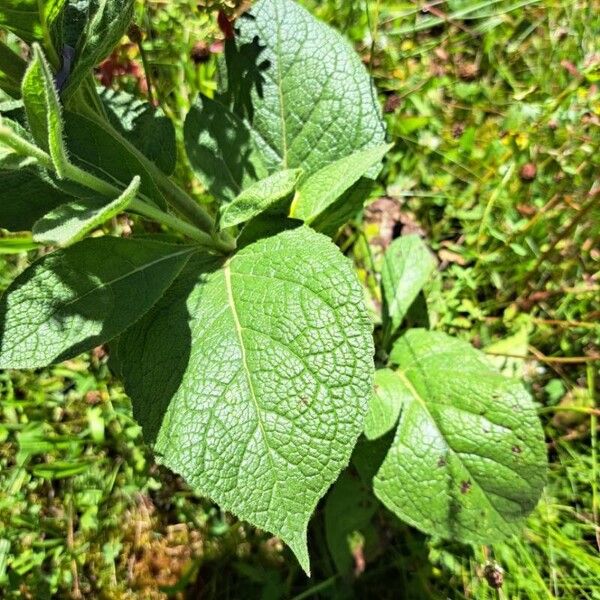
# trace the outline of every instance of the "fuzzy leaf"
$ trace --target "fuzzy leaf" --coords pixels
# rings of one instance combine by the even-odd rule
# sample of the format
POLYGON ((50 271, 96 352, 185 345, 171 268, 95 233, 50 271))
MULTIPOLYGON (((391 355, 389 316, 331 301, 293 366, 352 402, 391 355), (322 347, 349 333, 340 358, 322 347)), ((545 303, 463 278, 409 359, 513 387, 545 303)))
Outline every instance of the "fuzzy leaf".
POLYGON ((145 156, 153 162, 165 173, 169 175, 173 173, 176 165, 177 152, 174 126, 169 118, 159 109, 153 107, 150 103, 140 100, 125 92, 117 92, 111 89, 101 88, 99 94, 113 126, 145 156))
POLYGON ((292 194, 301 174, 301 170, 297 169, 278 171, 270 176, 252 185, 239 194, 233 201, 224 207, 219 222, 221 230, 249 220, 271 208, 279 202, 292 194))
POLYGON ((311 223, 317 219, 324 212, 339 198, 373 168, 378 165, 392 145, 381 145, 355 152, 324 167, 305 180, 300 187, 291 209, 290 216, 311 223))
POLYGON ((228 51, 228 95, 251 125, 254 138, 270 171, 291 168, 302 168, 306 178, 329 164, 362 149, 383 144, 385 131, 375 91, 367 71, 352 47, 340 34, 316 19, 306 10, 292 0, 260 0, 236 22, 239 32, 236 36, 237 52, 228 51), (248 64, 248 55, 253 58, 255 64, 248 64))
POLYGON ((105 237, 87 239, 66 249, 57 251, 38 260, 15 279, 0 301, 0 368, 24 369, 41 367, 73 357, 115 337, 142 316, 160 297, 183 267, 193 252, 191 248, 146 241, 105 237))
POLYGON ((413 328, 397 341, 389 359, 398 368, 394 371, 411 393, 404 395, 400 418, 394 441, 374 481, 374 490, 379 499, 402 519, 425 532, 465 543, 486 544, 500 540, 519 531, 525 518, 536 505, 545 482, 546 456, 543 432, 531 398, 520 382, 505 377, 493 369, 483 354, 464 342, 436 332, 413 328))
POLYGON ((436 260, 418 235, 408 235, 396 239, 389 247, 385 254, 381 277, 385 304, 385 313, 391 324, 391 333, 396 332, 404 319, 408 311, 436 267, 436 260))
POLYGON ((65 247, 80 240, 100 225, 125 209, 134 198, 139 188, 140 179, 136 176, 126 190, 114 200, 109 202, 104 198, 98 197, 77 200, 61 205, 47 214, 41 219, 37 221, 33 227, 33 239, 37 242, 65 247))
POLYGON ((373 375, 371 325, 360 286, 349 262, 327 238, 303 226, 251 244, 223 263, 192 263, 151 313, 120 337, 118 357, 125 384, 148 441, 153 441, 159 461, 181 475, 193 488, 241 518, 280 537, 290 546, 307 572, 309 567, 306 537, 307 524, 316 504, 347 463, 362 427, 373 375))
POLYGON ((267 176, 267 172, 252 140, 252 136, 246 124, 225 106, 202 95, 187 115, 184 126, 184 136, 186 152, 194 171, 205 186, 220 201, 231 201, 247 187, 267 176))
POLYGON ((25 74, 22 84, 22 92, 24 105, 30 130, 37 145, 50 154, 56 170, 59 175, 63 173, 68 162, 68 157, 64 142, 62 114, 62 109, 51 71, 49 66, 39 45, 33 44, 33 58, 25 74))
POLYGON ((372 440, 381 437, 394 428, 398 419, 403 401, 410 392, 403 381, 390 369, 381 369, 376 371, 375 376, 374 390, 369 405, 369 409, 365 421, 364 433, 368 440, 372 440))

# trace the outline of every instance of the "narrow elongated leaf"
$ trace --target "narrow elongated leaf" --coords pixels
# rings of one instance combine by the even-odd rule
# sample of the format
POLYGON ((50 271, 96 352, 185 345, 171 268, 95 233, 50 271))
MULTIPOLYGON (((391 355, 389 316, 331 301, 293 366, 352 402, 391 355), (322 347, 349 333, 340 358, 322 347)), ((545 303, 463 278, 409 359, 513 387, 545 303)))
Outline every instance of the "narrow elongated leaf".
POLYGON ((233 226, 246 221, 264 212, 293 193, 301 173, 298 169, 280 171, 250 186, 234 199, 231 203, 227 204, 221 214, 219 223, 222 229, 233 226))
POLYGON ((355 152, 324 167, 310 176, 301 185, 290 212, 290 216, 312 223, 341 196, 374 167, 379 164, 392 145, 380 145, 368 149, 355 152))
POLYGON ((520 531, 524 519, 537 503, 545 481, 546 459, 543 433, 533 402, 520 382, 505 377, 493 369, 483 354, 465 343, 441 333, 412 329, 397 341, 390 356, 391 362, 399 367, 394 371, 411 393, 403 398, 400 418, 394 441, 374 481, 374 491, 386 506, 404 520, 425 532, 468 543, 488 544, 520 531))
POLYGON ((126 187, 136 175, 140 177, 141 182, 139 192, 144 198, 160 207, 165 209, 166 203, 164 197, 146 168, 132 151, 108 130, 99 124, 84 116, 66 111, 64 115, 64 122, 66 142, 73 163, 122 189, 126 187))
POLYGON ((436 260, 418 235, 410 235, 397 238, 389 247, 385 256, 381 275, 386 315, 390 322, 392 335, 398 329, 411 306, 436 267, 436 260))
POLYGON ((63 85, 63 94, 70 97, 81 82, 101 60, 108 55, 126 32, 133 16, 134 0, 66 0, 59 14, 53 21, 53 35, 55 47, 59 55, 66 46, 74 50, 70 72, 65 74, 66 80, 63 85))
POLYGON ((184 137, 187 155, 196 174, 209 191, 220 201, 231 201, 246 188, 255 182, 267 176, 267 171, 253 141, 251 133, 247 125, 224 105, 202 96, 191 109, 186 118, 184 126, 184 137))
POLYGON ((127 93, 104 88, 98 91, 107 112, 110 120, 114 127, 145 156, 152 161, 165 173, 169 175, 175 170, 177 154, 175 132, 172 122, 161 110, 153 107, 150 103, 142 101, 127 93))
POLYGON ((376 371, 375 376, 374 390, 369 405, 369 409, 365 421, 364 434, 370 440, 379 438, 394 428, 398 419, 403 401, 410 391, 402 379, 390 369, 381 369, 376 371))
POLYGON ((228 54, 228 93, 245 112, 244 116, 251 125, 254 138, 270 171, 286 168, 302 168, 306 178, 328 164, 359 150, 384 144, 384 128, 374 88, 364 66, 350 44, 338 33, 319 21, 293 0, 260 0, 238 20, 237 55, 228 54), (247 64, 249 56, 253 56, 256 64, 247 64), (250 96, 247 100, 238 101, 242 96, 250 96), (259 52, 254 52, 257 46, 264 48, 259 52))
POLYGON ((37 145, 50 154, 56 170, 59 175, 63 173, 68 162, 68 156, 64 143, 62 113, 62 109, 50 68, 39 45, 33 44, 33 58, 27 69, 22 84, 22 92, 24 105, 30 130, 37 145))
POLYGON ((103 223, 125 209, 134 198, 139 188, 140 179, 136 176, 126 190, 114 200, 110 202, 101 197, 77 200, 61 205, 47 214, 43 218, 36 222, 33 228, 33 238, 36 242, 61 246, 68 246, 79 240, 103 223))
POLYGON ((115 337, 139 318, 157 301, 183 267, 194 250, 187 247, 169 245, 156 242, 105 237, 85 240, 66 249, 57 251, 40 259, 15 279, 0 301, 0 368, 37 368, 75 356, 115 337))
POLYGON ((121 337, 118 352, 120 368, 137 417, 141 421, 147 439, 154 442, 158 460, 184 477, 198 492, 215 500, 225 510, 281 537, 291 547, 305 570, 309 567, 306 539, 307 524, 316 504, 347 462, 362 427, 373 375, 371 326, 360 286, 349 262, 327 238, 303 226, 251 244, 223 264, 190 265, 154 310, 121 337))

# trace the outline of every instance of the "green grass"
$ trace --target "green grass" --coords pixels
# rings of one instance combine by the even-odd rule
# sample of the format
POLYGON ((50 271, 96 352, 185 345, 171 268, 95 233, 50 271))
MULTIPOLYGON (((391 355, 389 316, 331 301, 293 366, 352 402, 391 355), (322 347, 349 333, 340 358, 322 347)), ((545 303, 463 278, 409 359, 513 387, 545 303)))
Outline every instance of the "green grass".
MULTIPOLYGON (((598 386, 600 262, 600 3, 596 0, 450 0, 435 4, 436 13, 424 14, 413 1, 308 0, 304 3, 350 36, 370 67, 385 106, 390 137, 395 143, 373 198, 385 196, 392 222, 382 225, 373 213, 343 229, 337 240, 355 261, 366 287, 373 292, 382 253, 390 235, 418 229, 438 256, 441 268, 426 290, 432 326, 460 336, 487 350, 512 356, 494 358, 502 369, 523 377, 540 406, 551 463, 546 491, 522 535, 501 545, 472 548, 427 538, 380 510, 376 522, 383 535, 363 574, 347 580, 336 575, 323 538, 322 510, 314 518, 310 535, 314 578, 308 581, 279 541, 239 523, 190 492, 181 481, 156 466, 132 417, 128 400, 110 374, 100 353, 35 373, 8 372, 0 374, 0 584, 6 598, 86 597, 93 598, 163 598, 187 591, 191 598, 461 598, 491 599, 600 598, 598 435, 598 386), (533 179, 522 172, 524 165, 536 165, 533 179), (488 583, 492 575, 503 580, 497 590, 488 583)), ((139 25, 154 24, 143 42, 153 95, 179 125, 197 90, 209 93, 215 88, 216 55, 196 67, 189 57, 195 45, 218 37, 214 21, 199 15, 194 2, 139 2, 139 25)), ((0 287, 27 264, 28 237, 0 238, 0 287)), ((142 61, 134 46, 123 46, 119 59, 142 61)), ((177 175, 204 201, 209 201, 184 170, 177 175)), ((139 89, 132 75, 115 82, 129 89, 139 89)))

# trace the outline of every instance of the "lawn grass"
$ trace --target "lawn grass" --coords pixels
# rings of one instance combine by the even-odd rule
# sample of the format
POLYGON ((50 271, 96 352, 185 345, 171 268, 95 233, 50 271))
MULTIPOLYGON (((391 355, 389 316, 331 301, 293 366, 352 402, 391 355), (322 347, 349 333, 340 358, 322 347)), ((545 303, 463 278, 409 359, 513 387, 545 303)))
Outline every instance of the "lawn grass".
MULTIPOLYGON (((600 2, 592 0, 448 0, 423 13, 419 2, 310 0, 303 3, 344 32, 358 48, 373 75, 384 107, 393 148, 372 199, 380 202, 338 234, 338 242, 354 260, 377 309, 376 280, 383 250, 393 235, 418 231, 438 256, 439 268, 425 290, 432 327, 460 336, 491 353, 499 368, 523 378, 540 406, 551 461, 546 491, 521 536, 493 547, 468 547, 427 538, 380 509, 377 519, 382 536, 363 573, 353 579, 338 576, 324 541, 322 509, 313 519, 310 540, 315 578, 307 580, 280 541, 237 522, 191 492, 182 482, 154 464, 118 382, 111 380, 102 351, 35 373, 0 373, 0 587, 7 598, 83 597, 96 598, 161 598, 186 593, 192 598, 462 598, 491 599, 600 598, 600 556, 598 450, 598 389, 600 293, 600 2), (373 208, 384 206, 386 220, 373 208)), ((162 3, 140 1, 136 19, 149 30, 143 46, 153 95, 178 125, 198 90, 210 94, 215 88, 216 54, 208 52, 208 61, 195 64, 190 56, 219 37, 214 20, 198 15, 195 2, 162 3)), ((27 236, 0 238, 0 286, 4 288, 35 254, 14 253, 29 249, 27 236)), ((143 63, 138 49, 126 43, 117 59, 143 63)), ((133 71, 113 83, 140 92, 140 82, 133 71)), ((177 174, 201 200, 209 202, 185 170, 177 174)))

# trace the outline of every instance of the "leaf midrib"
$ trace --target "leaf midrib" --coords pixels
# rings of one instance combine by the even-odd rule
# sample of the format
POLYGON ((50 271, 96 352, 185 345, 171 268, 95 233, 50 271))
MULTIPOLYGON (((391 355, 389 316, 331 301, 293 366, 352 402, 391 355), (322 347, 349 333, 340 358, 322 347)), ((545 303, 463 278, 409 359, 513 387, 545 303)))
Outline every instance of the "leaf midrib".
POLYGON ((242 332, 243 328, 241 324, 235 303, 231 278, 231 261, 227 261, 223 267, 225 285, 228 305, 232 314, 237 338, 240 347, 242 366, 248 385, 253 403, 256 411, 258 424, 265 447, 266 447, 267 455, 272 475, 276 472, 271 450, 268 439, 261 416, 261 409, 256 396, 249 366, 247 361, 247 357, 242 332))
POLYGON ((450 445, 446 439, 446 437, 439 427, 438 423, 430 411, 425 401, 421 396, 405 373, 398 369, 396 373, 415 399, 421 406, 435 426, 448 450, 454 455, 472 479, 481 490, 485 499, 494 512, 498 515, 510 526, 510 523, 498 508, 494 504, 489 497, 487 492, 465 463, 460 456, 450 445))

